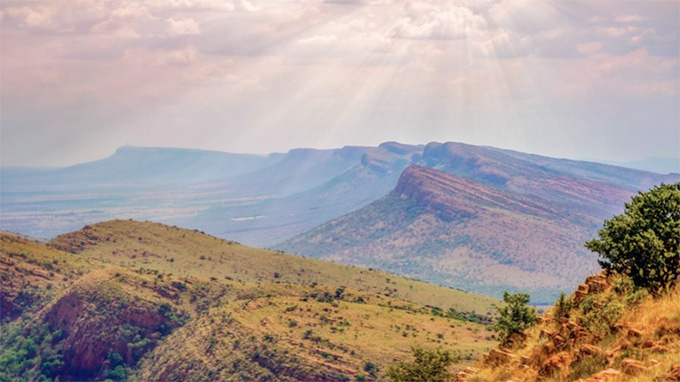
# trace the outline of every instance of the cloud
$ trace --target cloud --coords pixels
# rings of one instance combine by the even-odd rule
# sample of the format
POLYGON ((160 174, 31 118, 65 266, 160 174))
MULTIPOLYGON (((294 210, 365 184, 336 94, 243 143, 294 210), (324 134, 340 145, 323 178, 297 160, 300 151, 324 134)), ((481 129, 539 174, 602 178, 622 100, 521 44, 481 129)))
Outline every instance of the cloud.
POLYGON ((195 48, 191 47, 184 48, 186 49, 172 51, 162 54, 160 60, 161 64, 186 66, 196 61, 198 54, 195 48))
POLYGON ((4 10, 3 15, 3 21, 20 28, 26 28, 48 30, 66 30, 55 23, 54 17, 55 11, 53 8, 44 6, 36 7, 23 6, 21 7, 11 7, 4 10))
POLYGON ((171 35, 175 36, 188 35, 193 35, 200 34, 200 30, 199 25, 195 20, 188 18, 176 20, 172 18, 167 20, 169 26, 168 30, 171 35))
POLYGON ((603 36, 609 38, 617 38, 632 34, 638 32, 640 28, 634 27, 601 27, 594 30, 597 35, 603 36))
POLYGON ((601 51, 603 44, 600 42, 590 42, 586 43, 581 43, 577 44, 577 49, 581 54, 586 55, 592 54, 601 51))
MULTIPOLYGON (((549 131, 574 124, 594 126, 607 118, 593 114, 600 106, 622 121, 648 121, 661 131, 677 120, 679 39, 677 14, 680 2, 673 0, 642 1, 428 0, 127 0, 0 0, 2 64, 2 133, 4 137, 39 139, 67 142, 64 136, 111 136, 106 145, 123 144, 148 122, 149 137, 157 137, 159 144, 172 144, 162 128, 201 125, 205 132, 230 138, 242 136, 229 125, 252 126, 253 131, 266 133, 275 126, 288 126, 290 131, 280 128, 283 138, 264 148, 248 138, 238 139, 243 151, 283 150, 282 144, 315 146, 313 141, 296 138, 325 136, 318 126, 331 126, 336 137, 347 132, 347 144, 366 143, 367 137, 455 140, 474 127, 476 139, 529 134, 533 122, 549 131), (649 105, 657 103, 662 114, 653 116, 632 104, 649 105), (30 137, 23 131, 35 129, 30 137), (627 105, 618 111, 614 105, 627 105)), ((49 156, 23 147, 12 154, 13 164, 49 156)), ((230 149, 227 144, 213 138, 214 149, 230 149)), ((182 132, 187 145, 201 144, 182 132)), ((59 152, 76 152, 80 142, 59 152)), ((59 161, 62 156, 54 155, 43 162, 59 161)))
POLYGON ((650 20, 649 19, 648 17, 632 14, 627 14, 629 15, 624 15, 616 17, 614 20, 618 23, 636 23, 646 21, 650 20))
POLYGON ((194 10, 210 10, 233 11, 244 11, 251 12, 259 9, 250 1, 246 0, 149 0, 149 4, 158 8, 168 8, 194 10))
POLYGON ((298 41, 299 44, 304 45, 319 46, 323 46, 332 44, 337 43, 338 37, 334 35, 314 35, 314 36, 302 39, 298 41))
POLYGON ((481 16, 474 13, 470 8, 454 6, 442 6, 431 3, 419 2, 409 2, 404 7, 405 17, 400 19, 391 31, 390 36, 394 38, 417 39, 453 39, 468 38, 478 33, 485 25, 485 21, 481 16))

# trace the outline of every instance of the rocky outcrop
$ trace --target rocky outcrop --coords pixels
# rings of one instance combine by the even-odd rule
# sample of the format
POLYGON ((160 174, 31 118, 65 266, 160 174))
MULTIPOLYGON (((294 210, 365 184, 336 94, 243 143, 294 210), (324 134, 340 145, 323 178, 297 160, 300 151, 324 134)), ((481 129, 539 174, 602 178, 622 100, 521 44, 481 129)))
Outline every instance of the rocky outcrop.
POLYGON ((587 296, 603 292, 609 285, 607 277, 603 271, 602 273, 593 275, 587 277, 585 283, 579 285, 577 289, 574 293, 573 301, 577 305, 581 303, 587 296))
POLYGON ((680 381, 680 364, 676 364, 678 365, 673 365, 670 369, 666 374, 655 379, 654 382, 676 382, 680 381))
POLYGON ((500 349, 491 349, 488 354, 484 354, 484 363, 489 366, 498 366, 506 364, 510 362, 516 358, 512 353, 506 350, 500 349))
POLYGON ((571 358, 570 354, 566 352, 561 352, 554 355, 549 358, 541 365, 539 369, 538 374, 542 376, 550 376, 556 374, 561 370, 566 368, 570 365, 571 358))
POLYGON ((641 361, 630 358, 626 358, 621 361, 621 365, 622 371, 626 374, 630 375, 634 375, 638 374, 643 371, 648 370, 641 361))
POLYGON ((621 378, 621 374, 618 370, 610 368, 597 373, 593 375, 586 379, 580 379, 574 382, 616 382, 621 378))
MULTIPOLYGON (((181 325, 181 321, 174 318, 182 315, 175 313, 169 302, 164 304, 161 299, 154 302, 122 287, 126 280, 137 276, 132 274, 124 274, 112 271, 97 271, 87 276, 67 290, 63 296, 46 307, 37 321, 47 324, 51 330, 59 330, 66 334, 63 340, 64 361, 69 364, 69 373, 80 378, 98 378, 105 369, 108 356, 113 353, 118 353, 128 365, 134 365, 144 353, 156 346, 162 337, 174 328, 181 325)), ((144 294, 152 289, 139 291, 144 294)))

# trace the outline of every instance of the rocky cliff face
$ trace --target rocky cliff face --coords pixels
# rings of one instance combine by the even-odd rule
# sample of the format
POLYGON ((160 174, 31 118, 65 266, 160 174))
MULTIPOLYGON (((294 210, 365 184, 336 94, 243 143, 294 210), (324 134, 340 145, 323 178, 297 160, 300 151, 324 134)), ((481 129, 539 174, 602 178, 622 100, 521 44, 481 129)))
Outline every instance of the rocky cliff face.
POLYGON ((410 166, 403 173, 394 191, 398 196, 415 199, 439 214, 452 220, 458 217, 462 218, 474 216, 476 210, 483 208, 497 208, 524 214, 547 217, 558 212, 545 203, 498 189, 483 183, 430 168, 419 166, 410 166))
POLYGON ((69 365, 68 376, 75 379, 82 378, 90 379, 103 377, 111 354, 117 353, 127 365, 134 366, 144 353, 154 348, 167 333, 181 325, 181 321, 171 304, 172 300, 161 297, 161 290, 165 289, 145 278, 123 270, 103 270, 94 272, 84 277, 71 287, 61 296, 43 310, 37 321, 48 326, 51 331, 59 330, 63 335, 64 362, 69 365))

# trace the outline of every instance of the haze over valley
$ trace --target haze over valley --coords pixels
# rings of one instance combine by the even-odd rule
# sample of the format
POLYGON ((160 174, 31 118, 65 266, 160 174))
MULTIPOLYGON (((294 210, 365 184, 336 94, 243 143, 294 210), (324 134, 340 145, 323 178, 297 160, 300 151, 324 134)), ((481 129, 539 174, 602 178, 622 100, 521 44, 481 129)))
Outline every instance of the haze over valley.
POLYGON ((602 221, 621 211, 624 202, 637 192, 657 184, 677 182, 680 174, 661 174, 595 163, 545 157, 507 150, 451 142, 410 145, 390 142, 374 147, 348 147, 327 150, 301 149, 265 156, 167 148, 122 147, 110 157, 98 161, 57 169, 3 169, 2 208, 0 215, 4 230, 46 239, 102 221, 114 219, 150 220, 194 229, 248 245, 279 249, 307 256, 380 269, 431 282, 499 297, 504 290, 527 290, 534 294, 535 302, 549 302, 562 291, 568 291, 597 267, 596 256, 581 245, 595 234, 602 221))

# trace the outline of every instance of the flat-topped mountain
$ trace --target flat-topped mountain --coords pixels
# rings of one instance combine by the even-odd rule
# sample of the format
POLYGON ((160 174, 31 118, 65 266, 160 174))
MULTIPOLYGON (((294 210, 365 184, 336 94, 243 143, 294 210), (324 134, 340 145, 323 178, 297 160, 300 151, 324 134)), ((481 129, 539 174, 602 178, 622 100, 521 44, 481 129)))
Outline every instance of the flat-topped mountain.
POLYGON ((108 192, 119 189, 134 191, 146 188, 159 189, 193 185, 259 170, 275 161, 275 156, 267 156, 229 153, 213 151, 172 148, 154 148, 125 146, 118 149, 113 155, 100 160, 61 168, 32 170, 28 169, 3 169, 3 192, 42 191, 74 191, 83 188, 96 193, 99 189, 108 192))
POLYGON ((424 149, 422 158, 418 164, 479 181, 498 188, 542 199, 565 207, 592 215, 600 219, 607 218, 618 212, 623 204, 631 195, 640 190, 646 190, 653 186, 663 182, 670 183, 680 179, 680 174, 662 175, 643 171, 589 162, 552 158, 508 150, 451 142, 446 143, 430 143, 424 149))

